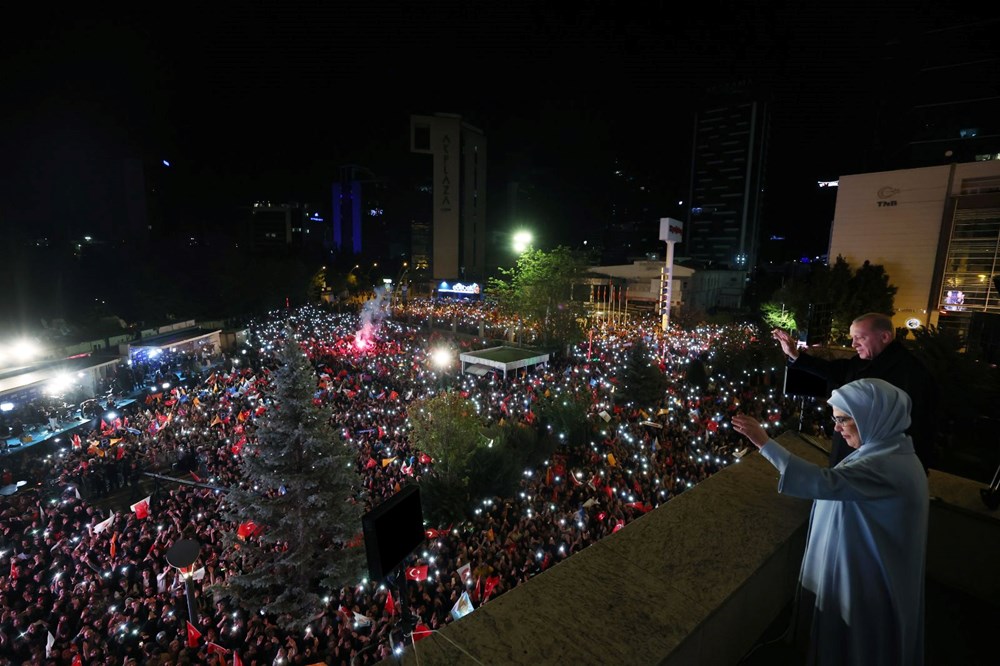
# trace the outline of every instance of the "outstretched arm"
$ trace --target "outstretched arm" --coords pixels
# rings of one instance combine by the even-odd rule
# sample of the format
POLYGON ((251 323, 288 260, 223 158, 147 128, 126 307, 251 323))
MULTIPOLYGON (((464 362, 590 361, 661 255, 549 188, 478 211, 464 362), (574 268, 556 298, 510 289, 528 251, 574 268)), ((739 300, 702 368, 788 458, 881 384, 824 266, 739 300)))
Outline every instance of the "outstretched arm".
POLYGON ((797 340, 793 339, 789 333, 781 329, 776 328, 772 330, 772 337, 778 341, 781 346, 783 352, 793 361, 797 360, 799 353, 797 346, 797 340))

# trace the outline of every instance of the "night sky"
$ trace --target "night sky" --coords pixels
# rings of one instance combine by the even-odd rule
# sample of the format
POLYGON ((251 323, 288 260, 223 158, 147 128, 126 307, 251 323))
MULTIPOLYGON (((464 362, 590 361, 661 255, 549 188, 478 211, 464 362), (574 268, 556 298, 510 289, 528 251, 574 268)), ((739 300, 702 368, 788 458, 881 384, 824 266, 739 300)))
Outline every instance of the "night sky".
POLYGON ((264 10, 241 4, 143 7, 129 14, 73 16, 65 13, 9 25, 0 61, 5 101, 0 107, 0 224, 5 229, 41 229, 82 206, 98 211, 104 206, 88 165, 95 156, 137 156, 148 160, 169 159, 185 176, 187 198, 209 208, 245 205, 254 199, 323 201, 340 165, 356 161, 386 176, 428 166, 407 151, 410 113, 457 112, 488 134, 490 183, 496 185, 538 168, 554 174, 565 200, 566 218, 545 221, 568 234, 583 217, 594 223, 614 158, 674 189, 688 177, 694 102, 705 88, 744 78, 771 89, 773 111, 765 232, 786 234, 805 251, 824 251, 834 197, 817 190, 816 181, 866 170, 874 124, 873 102, 887 74, 878 63, 879 48, 896 30, 932 20, 933 3, 850 3, 776 2, 620 3, 585 1, 570 3, 322 3, 323 8, 286 2, 264 10))

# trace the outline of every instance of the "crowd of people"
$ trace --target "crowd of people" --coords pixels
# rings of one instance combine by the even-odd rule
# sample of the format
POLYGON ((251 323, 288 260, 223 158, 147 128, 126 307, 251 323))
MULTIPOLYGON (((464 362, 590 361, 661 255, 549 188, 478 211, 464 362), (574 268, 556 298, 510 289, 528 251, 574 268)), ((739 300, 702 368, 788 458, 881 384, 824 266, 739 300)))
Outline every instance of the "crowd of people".
MULTIPOLYGON (((220 489, 242 483, 239 456, 275 407, 270 394, 280 339, 290 327, 316 369, 316 401, 351 449, 358 474, 356 499, 370 509, 433 470, 433 462, 408 441, 407 402, 440 389, 439 369, 432 365, 425 317, 476 317, 484 314, 483 305, 413 303, 407 317, 380 318, 374 346, 357 348, 358 315, 332 314, 308 307, 253 324, 246 348, 196 386, 149 393, 111 423, 101 421, 45 466, 46 485, 7 498, 0 514, 0 658, 14 664, 176 664, 239 660, 243 664, 373 663, 390 656, 401 603, 430 631, 452 620, 452 610, 466 594, 476 608, 618 529, 735 461, 734 452, 744 447, 727 424, 736 412, 751 414, 769 427, 780 428, 796 408, 767 383, 768 371, 694 385, 685 380, 691 359, 709 358, 720 337, 718 327, 659 334, 657 322, 639 320, 601 331, 563 357, 518 373, 454 376, 451 387, 475 402, 486 422, 518 420, 537 427, 532 406, 539 396, 563 391, 590 396, 593 440, 587 448, 562 447, 539 468, 525 469, 519 490, 509 497, 480 497, 463 523, 427 526, 428 539, 409 564, 427 568, 427 579, 409 583, 409 599, 398 599, 387 581, 363 580, 328 595, 325 610, 303 633, 286 632, 271 617, 242 609, 210 587, 233 573, 224 536, 239 529, 222 518, 220 489), (617 404, 613 398, 631 345, 644 337, 669 382, 667 391, 643 404, 617 404), (165 561, 167 548, 184 537, 200 541, 195 605, 199 615, 189 632, 183 577, 165 561), (143 500, 140 482, 142 471, 165 471, 183 471, 204 485, 167 487, 143 500), (115 510, 97 508, 100 497, 128 491, 127 504, 115 510)), ((483 339, 466 335, 452 343, 465 350, 485 346, 483 339)), ((513 325, 488 312, 491 328, 510 331, 513 325)))

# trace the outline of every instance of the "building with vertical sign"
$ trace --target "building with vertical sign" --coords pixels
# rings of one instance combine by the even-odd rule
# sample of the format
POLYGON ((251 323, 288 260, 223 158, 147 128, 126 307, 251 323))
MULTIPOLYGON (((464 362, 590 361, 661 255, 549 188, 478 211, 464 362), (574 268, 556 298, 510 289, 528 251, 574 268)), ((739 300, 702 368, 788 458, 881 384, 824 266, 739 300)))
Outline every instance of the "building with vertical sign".
POLYGON ((965 334, 1000 318, 1000 161, 990 160, 844 176, 840 178, 829 252, 831 262, 840 254, 855 269, 867 261, 884 266, 890 281, 896 287, 894 324, 914 328, 931 324, 965 334))
POLYGON ((438 113, 433 115, 412 115, 410 121, 410 151, 433 156, 433 200, 431 232, 431 275, 434 280, 484 281, 486 270, 485 256, 486 238, 486 138, 482 131, 465 122, 458 115, 438 113))

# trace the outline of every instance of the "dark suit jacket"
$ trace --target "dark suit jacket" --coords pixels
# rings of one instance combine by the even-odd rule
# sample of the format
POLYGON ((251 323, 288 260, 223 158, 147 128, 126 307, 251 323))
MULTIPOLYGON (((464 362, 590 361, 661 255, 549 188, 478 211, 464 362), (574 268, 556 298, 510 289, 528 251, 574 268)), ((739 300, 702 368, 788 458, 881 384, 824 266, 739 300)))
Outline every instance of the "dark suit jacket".
MULTIPOLYGON (((912 400, 911 415, 911 425, 907 432, 912 438, 916 452, 926 470, 935 464, 933 444, 935 428, 936 389, 932 377, 921 362, 899 340, 894 340, 875 358, 870 361, 864 360, 856 355, 848 359, 824 360, 802 352, 790 366, 826 379, 830 391, 857 379, 866 378, 877 378, 887 381, 908 394, 912 400)), ((834 431, 830 461, 831 467, 838 463, 852 451, 840 434, 834 431)))

